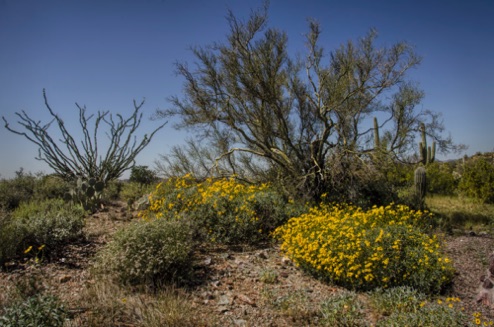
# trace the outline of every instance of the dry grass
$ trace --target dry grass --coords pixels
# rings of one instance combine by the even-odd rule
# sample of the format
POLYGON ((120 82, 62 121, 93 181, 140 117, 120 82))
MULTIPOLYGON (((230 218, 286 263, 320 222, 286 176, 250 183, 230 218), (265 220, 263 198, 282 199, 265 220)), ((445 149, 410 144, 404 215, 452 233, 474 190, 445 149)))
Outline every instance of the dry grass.
MULTIPOLYGON (((144 326, 148 327, 171 326, 183 327, 192 326, 200 326, 211 319, 200 314, 194 307, 193 303, 184 291, 170 287, 161 289, 157 292, 148 292, 144 290, 139 291, 122 288, 106 278, 102 277, 93 283, 81 294, 80 303, 86 305, 73 311, 85 312, 72 321, 71 326, 75 327, 84 326, 144 326)), ((213 324, 208 322, 208 326, 213 324)))
POLYGON ((434 195, 434 196, 426 198, 426 204, 437 217, 441 228, 450 231, 454 229, 461 229, 459 230, 469 229, 478 232, 483 231, 491 233, 494 222, 494 204, 484 204, 474 200, 466 198, 453 196, 442 196, 434 195))

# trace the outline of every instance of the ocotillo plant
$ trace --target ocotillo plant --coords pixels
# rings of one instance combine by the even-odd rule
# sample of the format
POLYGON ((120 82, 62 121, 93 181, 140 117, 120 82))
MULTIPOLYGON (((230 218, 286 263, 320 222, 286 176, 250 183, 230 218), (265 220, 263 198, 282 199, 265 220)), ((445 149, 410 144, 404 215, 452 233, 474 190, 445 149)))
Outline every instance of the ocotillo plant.
POLYGON ((432 142, 432 148, 431 146, 427 147, 427 142, 425 129, 425 125, 423 122, 421 125, 421 130, 422 142, 419 143, 420 158, 420 162, 424 165, 430 164, 430 163, 434 162, 435 158, 435 152, 436 146, 435 142, 432 142))

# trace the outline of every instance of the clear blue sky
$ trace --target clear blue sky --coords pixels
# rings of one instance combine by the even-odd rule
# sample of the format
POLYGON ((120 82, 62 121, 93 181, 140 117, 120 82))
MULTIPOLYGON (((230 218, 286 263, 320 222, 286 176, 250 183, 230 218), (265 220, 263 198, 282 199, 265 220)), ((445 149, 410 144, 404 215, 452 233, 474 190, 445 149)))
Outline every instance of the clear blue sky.
MULTIPOLYGON (((183 82, 174 72, 174 61, 193 60, 188 47, 224 40, 229 28, 225 18, 228 7, 238 16, 247 18, 251 8, 258 8, 263 1, 217 0, 0 0, 0 113, 15 127, 15 111, 25 110, 32 118, 46 122, 49 118, 43 104, 42 89, 46 89, 51 106, 66 122, 77 121, 76 102, 87 107, 88 111, 108 110, 128 115, 133 109, 132 100, 146 99, 144 120, 141 127, 142 132, 148 132, 160 123, 146 119, 158 108, 167 108, 169 96, 180 95, 183 82)), ((371 0, 318 1, 272 0, 269 9, 269 25, 288 32, 290 49, 302 53, 304 49, 304 35, 307 31, 307 18, 315 18, 322 24, 322 43, 329 51, 349 39, 356 39, 366 34, 372 26, 379 31, 378 43, 385 45, 404 40, 415 46, 416 52, 424 58, 422 64, 410 73, 410 77, 418 82, 426 94, 422 108, 442 112, 446 127, 455 141, 469 146, 468 153, 494 151, 494 1, 490 0, 371 0)), ((51 173, 47 165, 34 159, 38 148, 25 139, 7 131, 0 125, 0 177, 9 178, 22 166, 26 171, 51 173)), ((137 164, 152 166, 159 154, 166 154, 173 145, 182 143, 186 132, 178 132, 169 124, 157 134, 153 142, 137 159, 137 164)))

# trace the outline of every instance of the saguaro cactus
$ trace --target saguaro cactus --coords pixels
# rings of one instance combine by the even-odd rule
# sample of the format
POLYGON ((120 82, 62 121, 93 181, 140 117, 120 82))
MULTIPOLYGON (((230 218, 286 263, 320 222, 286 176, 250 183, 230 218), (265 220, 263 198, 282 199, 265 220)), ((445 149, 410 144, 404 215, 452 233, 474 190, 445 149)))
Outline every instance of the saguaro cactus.
POLYGON ((432 146, 427 147, 427 142, 425 129, 425 125, 423 122, 421 125, 421 134, 422 142, 419 143, 420 158, 421 163, 424 165, 430 164, 430 163, 434 162, 435 158, 435 154, 436 146, 435 142, 432 143, 432 146))
POLYGON ((426 171, 424 167, 420 165, 415 171, 414 176, 415 192, 418 204, 421 210, 424 207, 427 182, 426 179, 426 171))
POLYGON ((380 144, 379 127, 378 122, 376 117, 374 117, 374 145, 375 149, 379 149, 380 148, 380 144))

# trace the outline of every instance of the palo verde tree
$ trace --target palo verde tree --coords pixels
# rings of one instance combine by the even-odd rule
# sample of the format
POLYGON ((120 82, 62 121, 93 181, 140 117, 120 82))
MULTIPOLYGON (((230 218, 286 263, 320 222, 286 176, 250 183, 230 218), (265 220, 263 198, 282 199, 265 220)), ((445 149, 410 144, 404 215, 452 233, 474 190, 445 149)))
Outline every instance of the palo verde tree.
POLYGON ((287 48, 288 37, 284 32, 267 27, 267 6, 260 10, 253 11, 247 21, 242 21, 230 12, 227 18, 230 30, 226 42, 191 49, 196 59, 193 66, 183 63, 177 63, 177 73, 185 79, 184 97, 172 97, 170 109, 157 111, 157 117, 177 116, 181 119, 178 128, 193 128, 199 139, 208 140, 206 147, 209 157, 203 154, 204 149, 194 140, 189 142, 189 157, 186 150, 177 148, 172 151, 176 161, 169 159, 165 168, 178 170, 194 167, 211 174, 233 174, 251 179, 259 176, 277 181, 291 191, 317 198, 324 192, 334 193, 347 188, 362 176, 369 176, 376 167, 370 158, 372 153, 384 153, 385 157, 404 160, 417 150, 414 141, 422 123, 426 125, 428 136, 438 144, 439 152, 451 148, 451 139, 441 137, 443 127, 438 114, 417 108, 425 94, 406 78, 406 73, 421 62, 408 43, 398 43, 388 47, 375 47, 377 33, 373 30, 356 42, 351 41, 328 53, 319 43, 321 29, 317 22, 309 20, 309 31, 306 37, 308 51, 304 57, 289 55, 287 48), (371 122, 376 115, 378 119, 374 128, 371 122), (373 134, 380 131, 377 142, 373 134), (195 164, 190 158, 200 159, 195 164))
POLYGON ((39 153, 36 159, 46 162, 56 173, 68 180, 74 180, 79 177, 85 179, 95 179, 104 183, 116 179, 133 166, 137 155, 150 143, 155 133, 163 127, 167 122, 160 125, 151 134, 147 134, 138 142, 136 132, 140 125, 143 114, 141 110, 145 101, 138 104, 134 100, 134 110, 130 117, 126 118, 119 114, 113 115, 108 111, 98 111, 97 115, 86 115, 86 108, 76 104, 79 111, 79 120, 83 136, 80 141, 69 131, 61 117, 53 111, 48 102, 45 90, 42 91, 46 108, 53 119, 49 123, 44 124, 29 117, 25 111, 15 112, 19 119, 18 124, 23 127, 24 131, 13 129, 9 124, 6 118, 2 116, 6 129, 13 133, 23 136, 39 147, 39 153), (108 145, 102 149, 100 143, 100 125, 106 125, 107 129, 108 145), (62 137, 58 140, 49 132, 49 128, 55 121, 62 137), (93 129, 88 125, 93 117, 94 118, 93 129))

